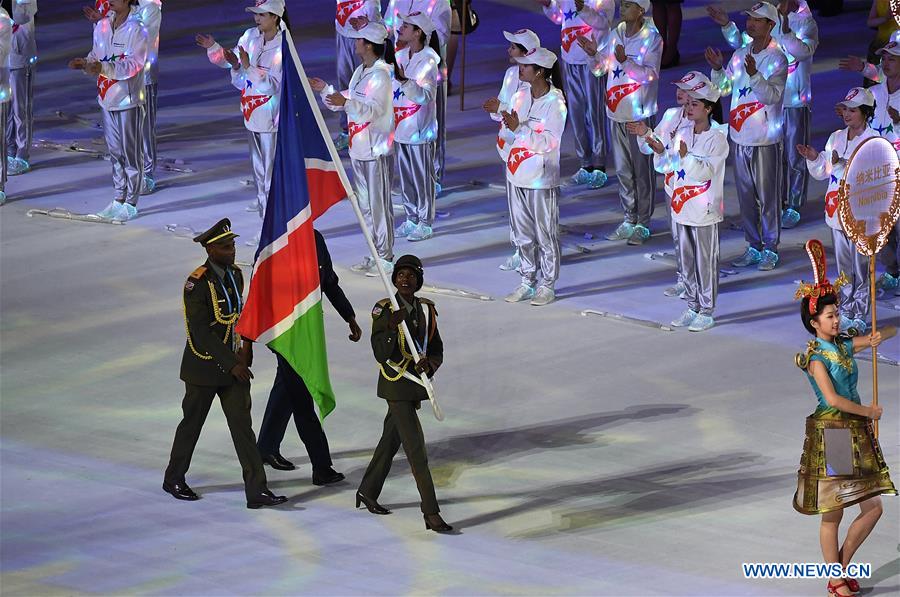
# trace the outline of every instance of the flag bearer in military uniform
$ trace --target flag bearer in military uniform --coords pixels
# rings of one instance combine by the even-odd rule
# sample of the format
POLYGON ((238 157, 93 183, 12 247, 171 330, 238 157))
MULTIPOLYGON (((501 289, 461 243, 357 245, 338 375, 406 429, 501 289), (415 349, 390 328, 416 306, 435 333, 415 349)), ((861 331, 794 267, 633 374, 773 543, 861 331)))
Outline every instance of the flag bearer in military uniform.
POLYGON ((235 267, 235 234, 228 219, 223 219, 211 228, 193 239, 207 249, 208 261, 191 274, 184 286, 183 301, 187 339, 182 362, 180 378, 185 382, 186 390, 182 406, 184 416, 176 431, 168 467, 165 473, 163 489, 177 499, 196 500, 200 497, 185 483, 185 476, 203 425, 215 396, 219 396, 243 473, 248 509, 284 503, 288 498, 274 495, 267 487, 265 474, 251 424, 250 380, 253 376, 249 368, 252 363, 252 343, 234 335, 234 328, 242 308, 243 279, 239 268, 235 267))
POLYGON ((453 529, 441 518, 428 463, 423 432, 416 413, 422 401, 428 399, 427 392, 419 380, 419 374, 425 372, 430 379, 443 361, 443 346, 437 323, 437 314, 433 301, 414 296, 423 284, 423 269, 420 259, 412 255, 404 255, 395 262, 392 280, 397 290, 398 311, 392 312, 389 299, 383 299, 374 306, 371 340, 374 354, 381 370, 377 388, 378 397, 387 400, 388 412, 385 418, 383 432, 356 495, 356 507, 363 503, 373 514, 390 514, 389 510, 381 506, 377 501, 397 450, 403 446, 419 491, 426 529, 444 533, 453 529), (402 332, 400 326, 405 319, 414 345, 402 332), (416 350, 426 355, 416 363, 416 350))

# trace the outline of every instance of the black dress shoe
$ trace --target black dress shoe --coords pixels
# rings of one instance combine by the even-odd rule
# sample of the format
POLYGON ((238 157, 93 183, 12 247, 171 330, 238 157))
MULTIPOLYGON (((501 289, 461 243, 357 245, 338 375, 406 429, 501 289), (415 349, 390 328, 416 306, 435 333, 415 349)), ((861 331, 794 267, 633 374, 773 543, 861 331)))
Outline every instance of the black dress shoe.
POLYGON ((440 533, 444 533, 452 531, 453 527, 444 521, 439 514, 425 514, 424 518, 426 530, 431 530, 440 533))
POLYGON ((383 515, 391 514, 391 511, 377 503, 377 501, 369 498, 357 491, 356 496, 356 508, 359 508, 361 503, 365 505, 369 512, 374 514, 383 515))
POLYGON ((181 500, 192 501, 199 500, 200 498, 185 482, 172 483, 164 482, 162 486, 163 490, 170 494, 177 499, 181 500))
POLYGON ((247 507, 250 509, 258 509, 264 507, 279 505, 288 501, 287 496, 276 496, 269 490, 265 490, 254 499, 247 502, 247 507))
POLYGON ((313 470, 312 483, 317 486, 322 486, 336 483, 345 479, 343 474, 336 471, 333 468, 329 467, 327 469, 317 470, 313 470))
POLYGON ((264 463, 269 465, 274 469, 287 471, 296 469, 295 465, 279 454, 270 454, 262 457, 264 463))

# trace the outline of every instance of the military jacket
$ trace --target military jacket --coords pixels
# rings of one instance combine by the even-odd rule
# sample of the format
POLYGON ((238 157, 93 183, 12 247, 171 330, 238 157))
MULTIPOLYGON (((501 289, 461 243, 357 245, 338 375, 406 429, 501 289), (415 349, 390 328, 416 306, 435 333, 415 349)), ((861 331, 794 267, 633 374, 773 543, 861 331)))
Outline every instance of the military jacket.
POLYGON ((204 386, 218 386, 231 385, 237 381, 229 372, 238 362, 235 350, 240 346, 234 337, 234 328, 242 306, 243 279, 240 268, 231 266, 226 269, 224 279, 220 279, 208 261, 190 275, 184 285, 183 295, 186 329, 188 336, 185 346, 180 373, 181 379, 187 383, 204 386))
MULTIPOLYGON (((381 398, 393 401, 422 401, 428 398, 426 390, 420 385, 400 375, 399 371, 404 369, 414 376, 419 377, 414 367, 416 349, 410 346, 409 338, 401 338, 400 326, 395 330, 391 330, 389 324, 391 308, 389 299, 381 299, 373 309, 373 315, 371 342, 375 358, 381 367, 376 394, 381 398)), ((406 316, 406 323, 418 346, 424 349, 426 357, 431 365, 431 377, 443 362, 443 346, 437 323, 437 314, 434 303, 427 299, 415 297, 414 302, 414 311, 406 316)), ((405 308, 398 295, 401 310, 405 308)))

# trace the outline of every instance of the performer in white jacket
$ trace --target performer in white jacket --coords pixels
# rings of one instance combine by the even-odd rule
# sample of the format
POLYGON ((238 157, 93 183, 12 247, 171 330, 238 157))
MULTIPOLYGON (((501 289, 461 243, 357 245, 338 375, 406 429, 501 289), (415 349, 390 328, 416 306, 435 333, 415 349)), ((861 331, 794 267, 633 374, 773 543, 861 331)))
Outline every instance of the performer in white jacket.
POLYGON ((754 41, 734 52, 724 71, 721 51, 706 48, 705 56, 712 69, 710 78, 720 89, 723 96, 731 95, 731 106, 729 118, 730 138, 734 145, 735 179, 745 237, 748 245, 744 253, 731 263, 736 267, 755 265, 762 271, 774 270, 779 260, 778 251, 781 228, 781 176, 783 127, 782 123, 783 99, 788 70, 786 57, 772 36, 772 31, 779 21, 777 9, 770 4, 759 2, 747 11, 746 31, 754 41))
MULTIPOLYGON (((351 77, 361 61, 356 53, 356 41, 360 38, 352 36, 355 31, 364 27, 368 22, 377 23, 382 22, 380 0, 336 0, 335 26, 336 34, 336 72, 338 89, 348 89, 351 77)), ((338 151, 346 150, 349 146, 348 123, 347 116, 343 115, 341 120, 342 124, 342 131, 335 140, 335 146, 338 151)))
POLYGON ((850 90, 843 101, 838 104, 842 109, 845 127, 831 134, 822 153, 807 145, 797 145, 794 150, 805 159, 811 175, 816 179, 829 181, 825 197, 825 221, 831 229, 837 270, 845 275, 849 281, 841 289, 842 298, 839 302, 840 328, 844 332, 854 329, 861 335, 866 333, 870 302, 869 293, 869 274, 868 259, 857 251, 855 245, 845 232, 840 222, 838 211, 838 187, 850 157, 862 142, 879 134, 869 126, 875 113, 876 100, 870 89, 855 87, 850 90))
POLYGON ((144 121, 144 70, 148 48, 148 37, 138 15, 137 0, 109 0, 111 13, 96 23, 93 29, 93 48, 86 58, 76 58, 69 62, 69 68, 83 71, 96 79, 98 102, 102 109, 104 134, 112 165, 114 186, 116 193, 114 200, 97 215, 116 220, 130 220, 138 215, 137 205, 143 182, 143 161, 142 128, 144 121))
POLYGON ((612 144, 624 220, 614 231, 606 236, 607 240, 627 240, 629 245, 642 245, 650 236, 649 224, 654 210, 656 181, 651 157, 642 153, 636 137, 629 134, 626 127, 629 122, 642 122, 648 126, 653 127, 657 110, 658 83, 663 44, 662 39, 652 19, 645 16, 651 5, 650 0, 627 0, 621 3, 622 22, 610 31, 599 47, 591 39, 579 38, 578 43, 607 73, 606 112, 610 122, 612 144))
MULTIPOLYGON (((5 7, 0 6, 0 122, 6 123, 8 115, 11 96, 9 68, 9 58, 11 45, 13 21, 5 7)), ((7 140, 4 133, 0 138, 0 173, 0 205, 4 204, 7 198, 5 190, 8 173, 8 166, 6 156, 7 140)))
MULTIPOLYGON (((799 209, 805 204, 808 186, 808 171, 802 157, 793 148, 797 145, 807 145, 809 141, 812 94, 811 75, 813 56, 819 44, 819 38, 817 25, 806 0, 780 0, 776 6, 779 20, 771 35, 787 58, 788 72, 783 100, 784 144, 784 159, 782 163, 784 186, 782 224, 782 228, 793 228, 800 220, 799 209)), ((731 47, 737 49, 752 42, 748 35, 742 34, 734 22, 729 19, 727 13, 717 7, 709 6, 707 10, 712 20, 722 27, 722 33, 731 47)))
POLYGON ((685 327, 694 332, 704 331, 714 326, 713 312, 717 301, 719 269, 719 247, 718 224, 722 221, 724 212, 724 173, 729 147, 726 128, 711 118, 721 93, 710 81, 701 81, 687 90, 690 100, 686 107, 686 114, 693 126, 679 129, 668 148, 659 140, 652 138, 648 140, 656 155, 655 161, 658 172, 675 172, 671 202, 672 216, 678 228, 678 251, 683 270, 683 278, 688 309, 671 324, 676 327, 685 327))
MULTIPOLYGON (((265 0, 245 9, 253 14, 256 26, 246 30, 232 51, 224 48, 211 36, 200 34, 196 37, 197 44, 206 49, 209 60, 218 67, 230 69, 232 85, 241 91, 241 110, 248 135, 251 161, 256 187, 256 199, 247 209, 257 211, 262 219, 264 215, 273 171, 278 125, 280 90, 282 78, 282 20, 286 19, 284 0, 265 0)), ((258 233, 253 240, 258 242, 258 233)))
POLYGON ((437 40, 437 52, 441 59, 439 67, 435 100, 437 127, 434 168, 436 187, 436 194, 440 193, 445 167, 446 139, 447 66, 448 47, 452 18, 450 0, 389 0, 384 16, 385 24, 396 40, 396 51, 398 52, 406 45, 399 38, 399 27, 402 22, 401 16, 421 12, 428 15, 434 27, 437 40))
POLYGON ((507 163, 507 179, 511 186, 513 195, 511 213, 521 259, 521 285, 504 299, 508 302, 518 302, 530 299, 533 306, 547 305, 555 299, 555 283, 559 275, 561 254, 559 240, 559 229, 560 145, 567 114, 565 99, 560 88, 556 54, 543 48, 536 48, 516 59, 520 66, 520 78, 529 84, 531 88, 518 91, 511 102, 512 111, 503 111, 502 115, 508 134, 506 141, 510 147, 507 163))
POLYGON ((397 53, 393 85, 393 102, 395 126, 395 144, 399 176, 399 184, 407 219, 395 232, 410 241, 420 241, 433 237, 436 192, 434 167, 437 132, 436 103, 438 72, 440 57, 428 44, 435 27, 426 13, 416 12, 409 15, 401 15, 399 38, 405 47, 397 53))
POLYGON ((30 153, 33 137, 34 88, 34 77, 37 59, 36 37, 34 19, 37 12, 37 0, 12 0, 11 13, 13 23, 10 52, 8 62, 10 71, 11 105, 5 125, 6 129, 8 171, 8 175, 19 175, 31 170, 30 153))
MULTIPOLYGON (((139 0, 137 14, 148 35, 148 51, 144 74, 145 80, 145 122, 142 128, 143 138, 143 173, 144 177, 142 195, 151 194, 156 188, 155 172, 157 160, 157 132, 158 76, 158 58, 161 20, 162 0, 139 0)), ((94 8, 86 7, 84 13, 89 20, 95 23, 110 13, 110 4, 108 0, 96 0, 94 8)))
MULTIPOLYGON (((496 148, 505 167, 510 147, 504 137, 508 135, 503 122, 502 113, 510 111, 513 97, 520 90, 528 90, 531 86, 519 78, 519 66, 516 59, 525 55, 531 50, 542 46, 539 37, 532 31, 528 29, 522 29, 512 33, 504 31, 504 36, 510 43, 507 51, 510 61, 515 64, 508 68, 505 73, 498 96, 491 98, 484 102, 483 109, 490 115, 491 119, 499 123, 499 129, 496 144, 496 148)), ((514 253, 504 263, 500 265, 500 269, 506 271, 518 269, 521 263, 519 252, 516 243, 516 232, 513 227, 514 218, 510 216, 510 241, 515 249, 514 253)), ((506 187, 509 210, 512 214, 513 204, 513 194, 511 185, 507 179, 506 187)), ((530 93, 525 93, 520 96, 530 102, 530 93)))
MULTIPOLYGON (((680 80, 672 82, 676 87, 676 106, 666 110, 657 125, 651 129, 643 122, 631 122, 626 124, 627 131, 640 139, 640 151, 651 156, 655 153, 647 140, 654 139, 660 141, 666 150, 675 149, 672 145, 681 128, 691 128, 694 124, 687 118, 686 105, 690 99, 687 90, 701 83, 710 83, 707 76, 697 71, 689 71, 680 80)), ((684 298, 685 289, 678 247, 678 227, 671 211, 671 200, 674 189, 673 183, 676 173, 670 170, 664 173, 664 187, 670 219, 670 229, 675 250, 676 266, 676 284, 664 290, 664 296, 684 298)))
MULTIPOLYGON (((347 34, 355 37, 356 52, 362 62, 353 73, 347 89, 339 92, 318 77, 310 79, 311 88, 320 93, 325 104, 330 110, 346 112, 349 124, 349 137, 348 144, 352 167, 354 189, 383 267, 388 274, 393 271, 394 220, 391 200, 392 162, 394 119, 392 100, 392 69, 383 59, 386 43, 391 43, 385 28, 379 21, 371 21, 358 31, 351 29, 347 34)), ((352 266, 352 270, 378 276, 377 264, 367 255, 360 264, 352 266)))
POLYGON ((607 83, 606 64, 596 64, 577 41, 585 37, 600 46, 609 33, 615 14, 615 0, 534 0, 543 7, 544 14, 552 21, 561 26, 561 56, 566 88, 566 95, 569 109, 570 127, 575 137, 576 152, 582 166, 571 179, 573 183, 599 189, 607 183, 606 168, 610 150, 607 114, 603 106, 607 83))

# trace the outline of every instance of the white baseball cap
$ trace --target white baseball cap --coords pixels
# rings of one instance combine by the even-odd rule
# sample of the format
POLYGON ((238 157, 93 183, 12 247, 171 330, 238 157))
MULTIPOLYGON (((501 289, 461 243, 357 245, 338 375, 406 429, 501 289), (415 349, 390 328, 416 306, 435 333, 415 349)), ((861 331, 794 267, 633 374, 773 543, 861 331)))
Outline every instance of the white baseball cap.
POLYGON ((711 102, 715 102, 719 100, 721 93, 717 87, 707 80, 699 82, 690 88, 685 90, 691 98, 705 100, 711 102))
POLYGON ((896 41, 890 41, 888 44, 876 51, 876 54, 881 55, 885 53, 891 54, 895 56, 900 56, 900 42, 896 41))
POLYGON ((402 21, 416 26, 424 32, 429 37, 435 30, 435 26, 431 18, 425 13, 418 11, 416 11, 407 15, 399 15, 399 19, 402 21))
POLYGON ((765 18, 777 24, 779 21, 777 8, 773 5, 766 2, 758 2, 749 9, 745 11, 743 14, 759 18, 765 18))
POLYGON ((869 89, 861 87, 855 87, 850 90, 842 101, 837 104, 842 107, 853 108, 864 105, 874 107, 875 103, 875 99, 873 94, 869 89))
POLYGON ((387 28, 382 23, 374 21, 369 21, 366 26, 358 30, 351 28, 344 34, 350 38, 365 39, 375 44, 383 44, 388 36, 387 28))
POLYGON ((645 14, 650 10, 651 4, 651 0, 621 0, 622 3, 629 2, 638 6, 643 10, 645 14))
POLYGON ((259 14, 272 13, 279 17, 283 17, 285 10, 285 4, 284 0, 255 0, 255 6, 245 8, 246 12, 259 14))
POLYGON ((672 82, 672 84, 683 90, 688 90, 701 82, 710 82, 709 78, 706 75, 699 71, 689 71, 680 79, 672 82))
POLYGON ((541 47, 541 41, 537 34, 529 29, 521 29, 513 33, 505 31, 503 33, 504 37, 509 41, 524 46, 527 52, 536 48, 541 47))
POLYGON ((529 50, 524 56, 516 57, 516 61, 521 64, 532 64, 547 68, 552 68, 556 62, 557 58, 553 52, 544 48, 539 47, 529 50))

